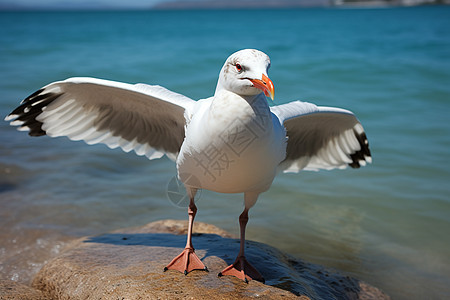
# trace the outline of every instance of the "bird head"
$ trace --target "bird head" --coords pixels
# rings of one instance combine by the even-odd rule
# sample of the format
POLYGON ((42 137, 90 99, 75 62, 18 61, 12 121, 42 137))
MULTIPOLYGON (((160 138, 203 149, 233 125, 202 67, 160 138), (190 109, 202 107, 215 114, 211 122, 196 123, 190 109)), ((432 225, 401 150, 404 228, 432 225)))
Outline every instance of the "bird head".
POLYGON ((262 93, 274 100, 274 86, 267 74, 270 64, 270 59, 266 54, 258 50, 250 49, 245 49, 234 53, 227 59, 221 70, 216 90, 225 89, 242 96, 253 96, 262 93))

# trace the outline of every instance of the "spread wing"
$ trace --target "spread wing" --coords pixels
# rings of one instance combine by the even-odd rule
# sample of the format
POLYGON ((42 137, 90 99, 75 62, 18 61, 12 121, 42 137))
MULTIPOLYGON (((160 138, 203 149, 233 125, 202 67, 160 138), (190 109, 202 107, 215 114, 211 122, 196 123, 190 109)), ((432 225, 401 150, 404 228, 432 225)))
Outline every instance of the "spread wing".
POLYGON ((297 101, 271 108, 272 112, 277 116, 286 129, 288 138, 287 144, 286 157, 284 161, 280 164, 280 168, 286 172, 297 172, 301 170, 312 170, 341 168, 342 169, 347 167, 358 168, 372 162, 371 155, 367 138, 362 126, 352 112, 340 108, 320 107, 310 103, 297 101))
POLYGON ((144 155, 150 159, 158 158, 166 154, 170 157, 175 157, 179 151, 185 137, 184 128, 186 122, 185 111, 190 109, 196 102, 182 95, 170 91, 162 87, 139 84, 135 85, 91 78, 71 78, 66 80, 52 83, 44 87, 23 100, 19 106, 4 119, 12 125, 17 126, 20 131, 29 131, 29 135, 34 136, 48 135, 52 137, 65 136, 72 140, 82 140, 89 144, 102 143, 113 149, 119 147, 127 152, 134 150, 137 155, 144 155))

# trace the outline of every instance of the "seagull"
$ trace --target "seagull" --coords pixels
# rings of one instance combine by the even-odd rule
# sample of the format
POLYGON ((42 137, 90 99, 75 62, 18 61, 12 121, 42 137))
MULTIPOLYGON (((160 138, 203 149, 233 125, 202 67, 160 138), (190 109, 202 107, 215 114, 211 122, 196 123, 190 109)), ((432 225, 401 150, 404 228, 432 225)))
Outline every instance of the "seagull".
POLYGON ((167 265, 164 270, 178 270, 186 275, 193 270, 208 270, 196 254, 192 242, 192 231, 197 209, 194 199, 199 188, 222 193, 244 193, 244 210, 239 217, 240 231, 240 249, 235 262, 220 272, 219 276, 232 275, 248 283, 252 279, 264 282, 264 278, 245 258, 245 233, 249 210, 256 202, 259 195, 269 189, 277 173, 307 170, 358 168, 372 162, 367 138, 362 125, 352 112, 341 108, 323 107, 306 102, 296 101, 276 106, 269 106, 266 96, 274 100, 274 85, 267 75, 271 60, 265 53, 254 49, 245 49, 234 53, 227 58, 220 72, 214 96, 196 101, 157 85, 130 84, 85 77, 72 78, 48 84, 25 99, 4 119, 21 131, 28 131, 30 136, 47 135, 51 137, 65 136, 74 141, 84 140, 88 145, 102 143, 113 149, 119 147, 126 152, 134 151, 137 155, 155 159, 165 155, 176 162, 178 177, 184 185, 189 198, 187 243, 184 250, 167 265))

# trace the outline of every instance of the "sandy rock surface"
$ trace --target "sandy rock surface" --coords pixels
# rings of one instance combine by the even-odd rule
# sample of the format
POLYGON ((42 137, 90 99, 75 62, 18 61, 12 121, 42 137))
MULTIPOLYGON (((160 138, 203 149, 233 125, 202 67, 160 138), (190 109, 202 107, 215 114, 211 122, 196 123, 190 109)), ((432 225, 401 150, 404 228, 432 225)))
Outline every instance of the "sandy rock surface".
POLYGON ((42 292, 38 290, 23 284, 10 280, 5 279, 0 281, 0 299, 3 300, 41 300, 48 299, 42 292))
POLYGON ((246 254, 248 261, 254 265, 266 279, 265 284, 254 280, 247 284, 237 278, 226 276, 220 278, 216 275, 225 267, 233 262, 239 250, 239 240, 232 238, 230 234, 212 225, 195 222, 193 242, 198 256, 208 268, 209 272, 199 270, 191 272, 186 276, 177 271, 171 270, 163 272, 164 267, 183 250, 186 241, 187 221, 162 220, 148 224, 142 227, 120 230, 99 236, 86 238, 73 242, 71 246, 59 256, 47 263, 35 277, 33 283, 34 290, 25 286, 17 287, 5 292, 5 285, 0 285, 0 292, 4 292, 5 299, 20 299, 22 298, 6 298, 23 288, 25 292, 34 293, 30 299, 43 299, 42 294, 47 299, 230 299, 253 298, 280 299, 390 299, 383 292, 361 281, 329 271, 319 266, 307 263, 287 255, 272 247, 251 241, 247 243, 246 254))

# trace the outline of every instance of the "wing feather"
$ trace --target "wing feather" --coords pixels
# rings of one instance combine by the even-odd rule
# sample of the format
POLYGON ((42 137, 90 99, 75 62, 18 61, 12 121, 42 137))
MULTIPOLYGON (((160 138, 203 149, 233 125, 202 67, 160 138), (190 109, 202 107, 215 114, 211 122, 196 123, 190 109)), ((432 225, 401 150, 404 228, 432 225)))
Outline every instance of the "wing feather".
POLYGON ((308 170, 331 169, 338 168, 342 169, 348 167, 357 168, 364 166, 372 161, 367 138, 362 126, 352 112, 340 108, 324 107, 319 107, 310 103, 297 101, 291 103, 273 107, 271 109, 274 114, 278 117, 281 123, 285 126, 288 138, 286 154, 285 160, 280 164, 280 168, 286 172, 297 172, 303 169, 308 170))
POLYGON ((103 143, 112 148, 120 147, 126 152, 134 150, 137 155, 144 155, 151 159, 160 157, 165 154, 172 158, 176 156, 184 139, 185 113, 191 109, 195 103, 192 99, 170 91, 162 87, 143 84, 134 85, 92 78, 71 78, 66 80, 52 83, 37 91, 22 101, 20 105, 4 119, 14 126, 19 126, 19 130, 28 131, 30 135, 35 136, 48 135, 52 137, 65 136, 72 140, 82 140, 89 144, 103 143))

